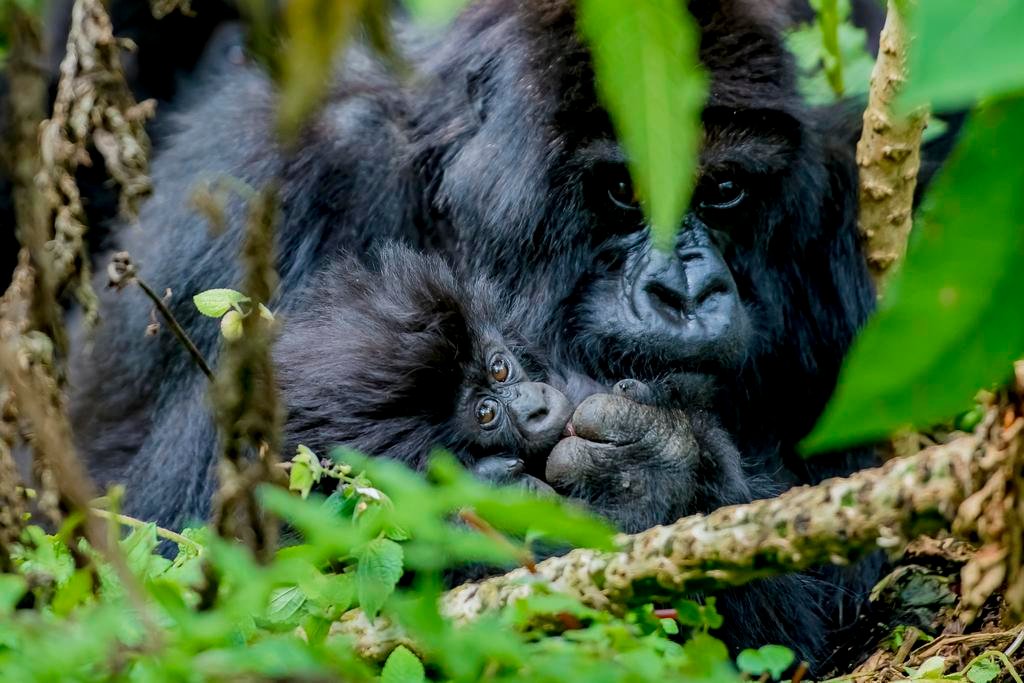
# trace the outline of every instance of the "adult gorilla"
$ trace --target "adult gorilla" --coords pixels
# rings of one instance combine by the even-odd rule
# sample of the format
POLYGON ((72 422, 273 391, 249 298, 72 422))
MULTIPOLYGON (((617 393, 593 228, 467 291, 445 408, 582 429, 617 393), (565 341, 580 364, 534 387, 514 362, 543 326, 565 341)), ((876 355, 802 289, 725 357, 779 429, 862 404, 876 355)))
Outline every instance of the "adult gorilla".
MULTIPOLYGON (((444 252, 466 271, 489 274, 511 295, 532 303, 521 324, 526 339, 549 342, 556 369, 571 387, 683 375, 682 387, 705 387, 652 407, 628 391, 588 398, 574 416, 576 436, 561 442, 548 463, 550 478, 630 530, 760 495, 855 465, 856 456, 802 462, 792 448, 816 419, 834 383, 842 354, 874 300, 856 234, 855 112, 805 109, 795 91, 793 66, 780 41, 776 17, 759 0, 692 0, 689 5, 702 28, 701 57, 712 77, 697 193, 673 255, 653 253, 608 117, 596 102, 587 53, 576 39, 570 2, 485 0, 466 11, 445 36, 419 53, 420 79, 411 87, 398 87, 365 53, 351 53, 327 106, 293 149, 280 149, 273 136, 273 93, 266 77, 253 66, 217 62, 188 86, 192 90, 152 168, 156 195, 143 209, 140 228, 124 228, 120 238, 153 286, 173 288, 171 307, 208 357, 217 354, 217 326, 199 318, 189 299, 194 292, 239 282, 237 257, 245 206, 231 203, 227 231, 211 236, 206 220, 189 209, 188 197, 197 181, 231 175, 256 187, 280 178, 282 219, 278 237, 280 294, 274 305, 286 316, 308 303, 301 289, 343 250, 361 254, 377 239, 391 238, 444 252), (729 463, 711 460, 690 426, 709 420, 708 411, 684 410, 691 400, 710 405, 736 440, 729 463), (738 469, 741 452, 747 477, 723 476, 738 469)), ((73 414, 80 444, 100 480, 127 482, 126 512, 172 528, 207 515, 215 485, 216 435, 204 401, 206 381, 170 335, 144 338, 151 307, 136 291, 104 298, 104 320, 73 365, 73 414)), ((821 650, 825 616, 839 605, 831 573, 825 580, 794 576, 722 596, 733 645, 784 641, 809 659, 821 650)))

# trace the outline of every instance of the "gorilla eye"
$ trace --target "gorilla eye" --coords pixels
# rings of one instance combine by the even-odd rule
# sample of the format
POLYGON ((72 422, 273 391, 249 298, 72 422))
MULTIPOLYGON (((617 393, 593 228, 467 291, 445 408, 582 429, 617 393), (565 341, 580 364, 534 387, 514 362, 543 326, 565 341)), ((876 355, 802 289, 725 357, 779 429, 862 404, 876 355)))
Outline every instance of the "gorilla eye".
POLYGON ((484 399, 478 405, 476 409, 476 417, 478 424, 485 427, 494 426, 498 413, 498 403, 492 399, 484 399))
POLYGON ((746 198, 746 190, 737 182, 728 180, 722 182, 712 183, 701 189, 700 194, 699 207, 703 209, 724 210, 735 208, 746 198))
POLYGON ((631 180, 627 171, 624 167, 620 167, 617 172, 611 175, 608 181, 608 197, 615 206, 621 209, 631 211, 639 210, 640 205, 631 180))
POLYGON ((508 361, 502 356, 498 355, 493 358, 490 365, 490 371, 492 378, 498 382, 504 382, 509 378, 510 372, 510 367, 508 361))

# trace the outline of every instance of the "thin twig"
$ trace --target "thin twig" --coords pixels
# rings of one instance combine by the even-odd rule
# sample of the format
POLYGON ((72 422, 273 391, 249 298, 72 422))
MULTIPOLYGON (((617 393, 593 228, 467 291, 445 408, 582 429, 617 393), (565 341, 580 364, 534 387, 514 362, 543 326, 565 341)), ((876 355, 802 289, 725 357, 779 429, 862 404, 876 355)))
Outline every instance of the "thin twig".
MULTIPOLYGON (((143 528, 152 524, 123 514, 115 513, 95 507, 90 507, 90 513, 107 520, 114 521, 124 526, 135 528, 143 528)), ((159 526, 155 526, 155 531, 157 536, 180 545, 188 546, 197 552, 202 552, 202 546, 182 535, 159 526)))
POLYGON ((132 282, 138 285, 154 305, 161 316, 169 326, 177 339, 188 352, 196 364, 208 379, 213 382, 216 377, 201 352, 164 302, 148 284, 139 275, 138 270, 128 252, 123 251, 113 254, 107 272, 110 286, 120 290, 132 282))
POLYGON ((472 528, 490 538, 508 549, 516 555, 521 565, 531 573, 536 573, 536 560, 532 552, 528 549, 515 544, 508 538, 497 530, 471 508, 462 508, 458 514, 459 518, 472 528))
POLYGON ((136 276, 135 281, 155 306, 158 311, 167 323, 178 340, 184 346, 200 369, 212 383, 214 379, 214 373, 198 348, 178 322, 171 311, 162 300, 143 279, 136 276))

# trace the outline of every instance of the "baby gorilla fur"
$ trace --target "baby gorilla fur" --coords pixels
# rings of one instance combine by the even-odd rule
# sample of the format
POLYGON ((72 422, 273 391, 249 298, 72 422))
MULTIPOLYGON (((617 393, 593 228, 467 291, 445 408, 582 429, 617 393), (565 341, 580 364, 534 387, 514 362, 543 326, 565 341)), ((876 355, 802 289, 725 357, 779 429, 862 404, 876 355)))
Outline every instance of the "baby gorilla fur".
POLYGON ((573 408, 562 393, 547 384, 530 381, 527 367, 536 372, 537 363, 512 333, 513 307, 493 284, 481 278, 461 280, 440 256, 419 254, 406 247, 388 245, 376 252, 372 270, 354 258, 341 259, 320 276, 310 292, 310 305, 287 320, 275 352, 279 384, 287 406, 286 439, 290 448, 302 444, 321 454, 340 444, 374 456, 389 457, 421 470, 433 448, 446 448, 483 477, 500 483, 520 479, 544 487, 523 472, 534 460, 539 468, 562 434, 573 408))

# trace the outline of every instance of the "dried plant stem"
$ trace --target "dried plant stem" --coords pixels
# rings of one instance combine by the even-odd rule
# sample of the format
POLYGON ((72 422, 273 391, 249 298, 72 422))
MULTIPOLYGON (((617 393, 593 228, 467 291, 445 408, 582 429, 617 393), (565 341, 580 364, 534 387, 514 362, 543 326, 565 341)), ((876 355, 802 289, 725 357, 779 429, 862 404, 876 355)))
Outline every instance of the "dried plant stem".
POLYGON ((161 316, 169 326, 175 336, 190 355, 199 368, 210 381, 214 381, 215 377, 213 372, 201 352, 183 328, 163 301, 143 279, 136 277, 135 280, 138 285, 152 302, 161 316))
POLYGON ((277 285, 277 275, 274 266, 274 230, 277 218, 276 189, 270 188, 259 193, 251 200, 242 255, 245 271, 244 291, 253 303, 252 312, 243 319, 243 334, 238 340, 226 341, 213 388, 213 395, 222 442, 222 453, 219 466, 220 487, 214 499, 213 522, 219 534, 227 538, 237 538, 247 545, 261 561, 270 561, 276 548, 277 522, 261 508, 254 494, 259 483, 279 480, 281 471, 276 466, 279 456, 283 415, 275 384, 271 348, 274 332, 273 323, 258 313, 258 305, 270 303, 277 285))
POLYGON ((857 159, 860 175, 860 228, 865 241, 865 251, 870 271, 879 292, 883 291, 885 278, 903 260, 912 224, 913 199, 920 163, 920 149, 922 134, 928 119, 928 108, 921 108, 904 117, 894 111, 894 102, 906 78, 908 37, 904 19, 895 0, 889 0, 887 19, 880 38, 880 51, 871 78, 868 107, 865 112, 862 136, 857 148, 857 159))

